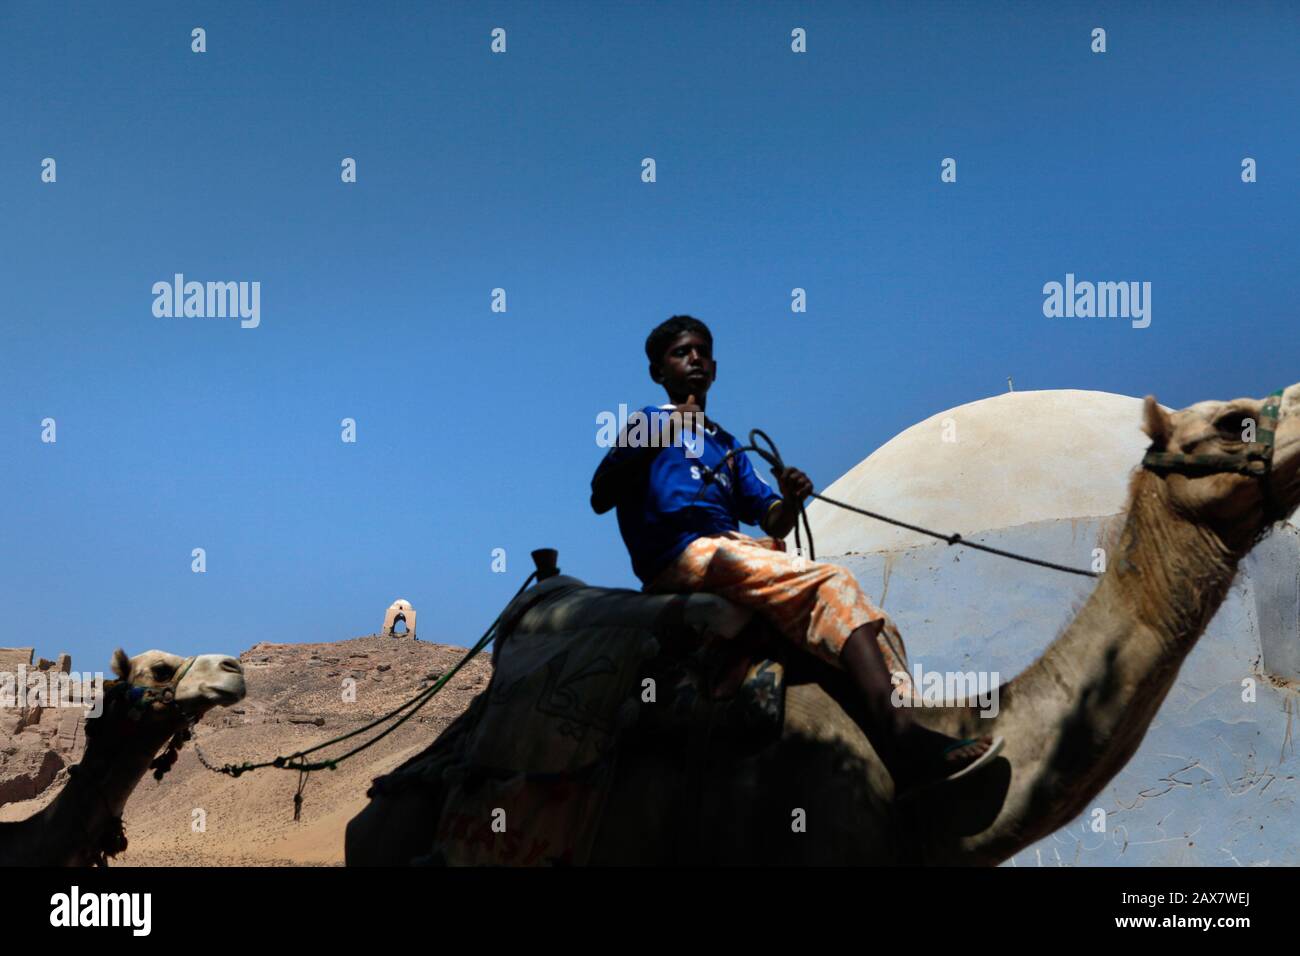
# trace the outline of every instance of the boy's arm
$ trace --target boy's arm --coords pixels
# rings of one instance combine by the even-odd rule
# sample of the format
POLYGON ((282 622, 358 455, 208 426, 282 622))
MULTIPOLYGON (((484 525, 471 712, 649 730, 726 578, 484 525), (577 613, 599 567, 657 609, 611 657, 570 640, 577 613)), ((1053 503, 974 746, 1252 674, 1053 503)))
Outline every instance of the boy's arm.
POLYGON ((622 447, 612 449, 602 461, 593 478, 590 503, 596 514, 603 514, 615 507, 628 488, 633 487, 661 449, 654 446, 632 448, 622 447))
POLYGON ((801 470, 787 467, 783 473, 777 476, 781 491, 784 497, 771 505, 760 524, 764 531, 774 538, 781 539, 785 537, 793 530, 798 519, 800 502, 812 492, 813 488, 811 481, 801 470))
POLYGON ((794 530, 794 522, 788 518, 793 511, 797 516, 798 512, 788 508, 782 498, 777 498, 758 524, 766 534, 775 537, 784 537, 794 530))
POLYGON ((798 514, 798 509, 782 499, 775 500, 760 524, 764 532, 775 539, 783 539, 793 530, 798 514))
POLYGON ((689 427, 692 415, 698 415, 697 425, 702 427, 705 421, 702 410, 695 404, 693 394, 686 404, 675 406, 675 410, 658 426, 651 422, 651 427, 663 427, 657 442, 629 448, 627 433, 633 427, 630 423, 621 434, 616 447, 612 448, 598 467, 592 482, 591 505, 596 514, 603 514, 615 507, 629 488, 635 487, 662 448, 678 444, 684 429, 689 427))

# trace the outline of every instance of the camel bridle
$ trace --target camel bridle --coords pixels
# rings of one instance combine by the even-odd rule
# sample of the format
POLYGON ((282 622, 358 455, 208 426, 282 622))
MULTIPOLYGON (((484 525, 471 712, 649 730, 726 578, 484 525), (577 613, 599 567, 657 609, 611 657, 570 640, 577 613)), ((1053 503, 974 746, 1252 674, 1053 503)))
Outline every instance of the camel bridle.
POLYGON ((128 685, 126 697, 128 708, 128 716, 133 719, 137 719, 155 703, 169 705, 174 704, 177 688, 196 660, 196 656, 191 656, 185 660, 168 682, 160 686, 146 686, 132 683, 128 685))
POLYGON ((1197 476, 1224 473, 1237 473, 1259 478, 1263 483, 1265 521, 1270 524, 1286 515, 1273 493, 1271 478, 1276 431, 1283 391, 1280 389, 1268 395, 1257 419, 1256 441, 1245 443, 1244 451, 1236 453, 1194 454, 1148 450, 1143 459, 1143 466, 1151 471, 1197 476))

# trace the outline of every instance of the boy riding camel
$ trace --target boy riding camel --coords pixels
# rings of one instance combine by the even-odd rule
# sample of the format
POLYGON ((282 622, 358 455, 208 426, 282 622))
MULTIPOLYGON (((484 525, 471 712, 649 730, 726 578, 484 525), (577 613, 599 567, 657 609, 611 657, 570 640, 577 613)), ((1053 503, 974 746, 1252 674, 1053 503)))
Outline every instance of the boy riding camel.
POLYGON ((642 409, 652 422, 675 410, 664 440, 627 447, 625 433, 600 463, 593 478, 591 504, 597 515, 616 507, 619 528, 645 592, 711 592, 759 612, 788 640, 846 673, 860 692, 862 702, 853 715, 894 778, 896 793, 907 794, 964 775, 989 762, 1001 748, 1002 738, 956 739, 924 728, 912 719, 910 709, 892 704, 894 685, 881 631, 894 626, 885 613, 871 604, 849 572, 841 567, 786 554, 782 540, 794 528, 802 502, 814 489, 804 472, 788 466, 777 477, 779 495, 756 474, 746 454, 736 454, 722 467, 723 456, 739 445, 734 437, 704 415, 708 393, 718 372, 710 329, 691 316, 674 316, 651 331, 645 345, 651 379, 665 387, 671 406, 642 409), (769 537, 756 539, 738 531, 740 522, 759 526, 769 537), (702 431, 691 432, 689 423, 702 423, 702 431))

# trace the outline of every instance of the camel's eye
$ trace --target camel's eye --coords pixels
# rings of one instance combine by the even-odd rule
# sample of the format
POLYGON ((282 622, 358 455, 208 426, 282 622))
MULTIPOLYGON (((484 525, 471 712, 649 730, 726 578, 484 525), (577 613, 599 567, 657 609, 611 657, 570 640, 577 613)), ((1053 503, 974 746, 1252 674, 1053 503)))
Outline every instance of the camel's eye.
POLYGON ((1253 439, 1253 434, 1249 434, 1248 430, 1253 433, 1254 418, 1242 410, 1235 410, 1224 414, 1215 423, 1215 428, 1223 440, 1235 442, 1244 442, 1253 439))
POLYGON ((154 664, 151 668, 151 673, 154 678, 160 681, 165 681, 171 678, 175 671, 175 668, 168 664, 162 662, 154 664))

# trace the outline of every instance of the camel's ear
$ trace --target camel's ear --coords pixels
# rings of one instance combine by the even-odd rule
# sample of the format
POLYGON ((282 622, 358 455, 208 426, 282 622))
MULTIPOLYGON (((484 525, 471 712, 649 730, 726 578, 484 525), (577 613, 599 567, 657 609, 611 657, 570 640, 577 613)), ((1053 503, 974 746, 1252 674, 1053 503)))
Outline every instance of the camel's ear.
POLYGON ((1156 447, 1162 449, 1166 447, 1172 431, 1172 424, 1169 416, 1161 407, 1153 395, 1147 395, 1144 400, 1143 419, 1143 429, 1156 447))
POLYGON ((129 678, 131 667, 130 659, 123 649, 119 648, 114 653, 112 664, 112 670, 120 679, 125 680, 129 678))

